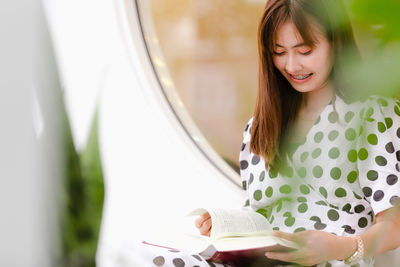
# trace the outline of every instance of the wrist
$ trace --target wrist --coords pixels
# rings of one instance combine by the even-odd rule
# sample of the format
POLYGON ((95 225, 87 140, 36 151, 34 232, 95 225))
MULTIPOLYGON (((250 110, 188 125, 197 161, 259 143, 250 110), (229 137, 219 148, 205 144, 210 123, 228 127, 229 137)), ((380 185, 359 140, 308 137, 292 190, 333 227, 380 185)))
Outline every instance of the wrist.
POLYGON ((338 256, 336 259, 339 260, 343 260, 347 259, 357 251, 357 240, 355 236, 351 236, 349 237, 341 237, 341 241, 338 247, 339 251, 338 256))
POLYGON ((356 250, 348 257, 344 259, 344 263, 347 264, 352 264, 358 261, 364 257, 364 244, 362 239, 359 235, 355 237, 356 245, 356 250))

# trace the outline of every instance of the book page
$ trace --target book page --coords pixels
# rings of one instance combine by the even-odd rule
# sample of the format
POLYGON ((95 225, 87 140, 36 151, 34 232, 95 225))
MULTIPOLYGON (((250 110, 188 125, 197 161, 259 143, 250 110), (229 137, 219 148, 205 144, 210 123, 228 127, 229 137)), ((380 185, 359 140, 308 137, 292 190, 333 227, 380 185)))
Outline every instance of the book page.
POLYGON ((252 210, 240 209, 228 209, 215 208, 211 209, 197 209, 188 215, 199 215, 208 211, 212 219, 212 227, 210 235, 211 239, 216 239, 221 236, 225 236, 234 234, 239 235, 247 235, 251 233, 258 232, 263 232, 266 234, 272 231, 271 227, 266 218, 260 214, 252 210))
POLYGON ((155 232, 151 235, 147 236, 143 241, 145 244, 173 249, 183 250, 187 250, 198 253, 204 251, 209 245, 210 247, 211 242, 209 237, 203 236, 196 234, 192 234, 180 232, 173 229, 161 229, 155 232))

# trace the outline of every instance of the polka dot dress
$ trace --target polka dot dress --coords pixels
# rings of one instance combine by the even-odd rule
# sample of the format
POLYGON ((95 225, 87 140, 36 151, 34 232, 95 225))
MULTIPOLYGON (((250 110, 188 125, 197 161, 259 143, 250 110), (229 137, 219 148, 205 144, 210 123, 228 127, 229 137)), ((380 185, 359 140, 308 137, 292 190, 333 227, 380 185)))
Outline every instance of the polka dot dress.
POLYGON ((226 264, 220 264, 207 261, 199 255, 189 251, 183 251, 154 246, 143 244, 136 244, 131 250, 135 255, 135 259, 131 261, 127 261, 127 265, 125 266, 130 266, 134 267, 138 266, 143 267, 147 266, 156 267, 211 267, 231 267, 226 264))
POLYGON ((187 266, 194 267, 198 267, 203 266, 208 267, 212 266, 224 267, 224 266, 228 267, 228 265, 218 264, 207 261, 199 255, 186 252, 182 252, 177 250, 164 250, 162 249, 159 253, 159 255, 152 259, 152 266, 164 266, 183 267, 187 266))
MULTIPOLYGON (((314 229, 321 230, 343 236, 347 236, 361 234, 371 226, 377 213, 400 204, 400 102, 392 99, 374 96, 363 102, 346 103, 337 95, 334 100, 324 109, 302 143, 294 148, 287 156, 288 165, 281 172, 265 165, 265 160, 249 152, 252 118, 244 131, 244 138, 239 158, 243 187, 247 190, 248 198, 247 205, 265 216, 275 229, 287 232, 295 232, 314 229)), ((347 266, 341 261, 332 261, 317 266, 347 266)), ((373 258, 360 261, 359 266, 373 266, 373 258)))

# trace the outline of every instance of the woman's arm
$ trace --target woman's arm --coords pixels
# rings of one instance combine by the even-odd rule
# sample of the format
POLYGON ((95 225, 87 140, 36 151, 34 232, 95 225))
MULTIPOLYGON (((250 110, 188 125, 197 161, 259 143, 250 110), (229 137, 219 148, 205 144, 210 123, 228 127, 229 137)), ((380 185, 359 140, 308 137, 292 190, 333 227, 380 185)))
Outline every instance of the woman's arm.
MULTIPOLYGON (((326 232, 314 230, 311 230, 292 234, 276 231, 273 235, 299 243, 302 248, 293 252, 267 252, 266 255, 269 258, 306 265, 312 265, 331 260, 342 260, 347 258, 355 252, 357 248, 357 242, 355 237, 346 237, 338 236, 326 232)), ((370 256, 377 255, 396 248, 400 246, 400 207, 393 207, 376 215, 376 223, 361 235, 364 245, 365 256, 370 256)))
POLYGON ((376 223, 364 233, 361 236, 364 243, 365 251, 366 256, 378 255, 390 250, 392 250, 400 246, 400 207, 394 207, 379 213, 376 216, 376 223))

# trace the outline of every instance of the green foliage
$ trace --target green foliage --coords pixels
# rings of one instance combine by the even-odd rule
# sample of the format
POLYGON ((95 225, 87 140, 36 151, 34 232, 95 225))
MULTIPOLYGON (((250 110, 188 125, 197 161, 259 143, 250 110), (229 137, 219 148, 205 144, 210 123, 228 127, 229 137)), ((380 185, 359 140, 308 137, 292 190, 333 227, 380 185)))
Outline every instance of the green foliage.
POLYGON ((371 0, 353 0, 346 2, 350 8, 352 20, 355 26, 356 35, 361 50, 363 58, 362 62, 348 61, 345 76, 355 90, 356 95, 361 96, 367 96, 373 94, 377 94, 397 97, 400 96, 400 75, 397 73, 400 68, 400 26, 400 15, 400 1, 396 0, 385 0, 381 1, 371 0))
POLYGON ((103 177, 98 147, 97 128, 97 118, 93 124, 86 150, 80 154, 76 154, 68 122, 66 124, 66 139, 65 146, 67 171, 66 180, 64 184, 63 206, 61 210, 61 224, 62 258, 59 266, 88 267, 96 266, 95 261, 95 255, 97 247, 104 197, 104 190, 103 177))
POLYGON ((400 25, 400 18, 399 14, 400 8, 400 1, 396 0, 383 0, 379 1, 373 0, 354 0, 352 4, 352 11, 354 15, 354 20, 359 24, 368 29, 373 31, 376 37, 385 43, 397 40, 400 40, 400 31, 398 25, 400 25))

